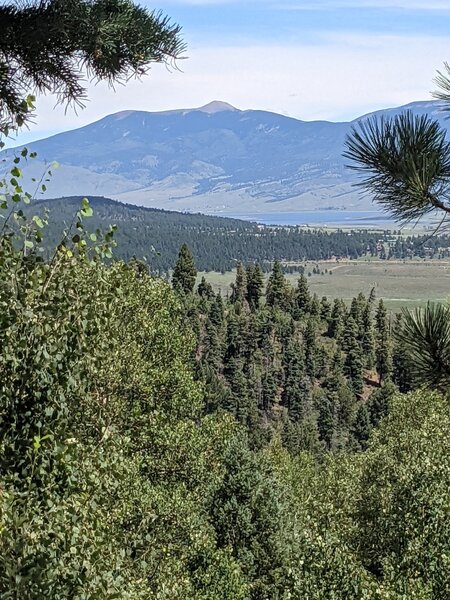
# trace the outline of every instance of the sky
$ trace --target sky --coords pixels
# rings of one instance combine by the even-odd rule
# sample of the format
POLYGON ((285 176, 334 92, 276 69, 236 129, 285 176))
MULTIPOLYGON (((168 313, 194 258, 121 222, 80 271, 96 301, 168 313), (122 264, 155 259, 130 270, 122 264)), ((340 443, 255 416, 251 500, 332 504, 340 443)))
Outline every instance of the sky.
POLYGON ((87 124, 114 112, 125 110, 159 111, 172 109, 199 107, 213 100, 225 101, 240 109, 256 109, 272 111, 304 120, 350 120, 373 110, 429 99, 435 74, 450 57, 450 0, 213 0, 157 0, 139 3, 152 9, 161 10, 182 27, 182 36, 187 46, 185 57, 173 68, 155 64, 147 77, 112 90, 103 84, 88 84, 89 101, 84 109, 77 111, 56 106, 52 96, 38 98, 36 122, 21 134, 15 143, 23 143, 87 124))

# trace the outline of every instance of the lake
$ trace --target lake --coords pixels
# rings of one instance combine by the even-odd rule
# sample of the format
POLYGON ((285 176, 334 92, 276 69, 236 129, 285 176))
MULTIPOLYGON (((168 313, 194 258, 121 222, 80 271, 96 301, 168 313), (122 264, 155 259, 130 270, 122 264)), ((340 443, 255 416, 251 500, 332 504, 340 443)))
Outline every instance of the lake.
POLYGON ((223 216, 257 222, 266 225, 294 225, 327 226, 334 227, 338 226, 349 227, 394 227, 394 221, 380 211, 374 211, 319 210, 315 211, 308 211, 277 213, 261 213, 223 214, 219 216, 223 216))

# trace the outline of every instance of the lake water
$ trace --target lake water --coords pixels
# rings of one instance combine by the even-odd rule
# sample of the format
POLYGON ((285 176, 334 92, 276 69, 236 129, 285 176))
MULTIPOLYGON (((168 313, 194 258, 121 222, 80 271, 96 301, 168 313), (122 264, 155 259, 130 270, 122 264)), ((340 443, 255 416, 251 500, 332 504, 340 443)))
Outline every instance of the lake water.
POLYGON ((316 211, 308 211, 281 213, 248 213, 219 215, 256 222, 268 225, 294 225, 326 226, 334 227, 338 226, 351 227, 393 227, 394 221, 384 214, 378 211, 350 211, 318 210, 316 211))

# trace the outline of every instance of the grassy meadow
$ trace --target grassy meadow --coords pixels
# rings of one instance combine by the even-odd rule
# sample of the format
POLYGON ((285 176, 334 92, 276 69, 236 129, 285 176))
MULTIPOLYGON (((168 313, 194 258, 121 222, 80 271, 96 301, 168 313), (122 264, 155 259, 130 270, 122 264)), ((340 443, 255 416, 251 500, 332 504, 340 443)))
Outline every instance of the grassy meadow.
MULTIPOLYGON (((450 260, 415 260, 403 261, 363 260, 356 261, 320 262, 303 263, 305 274, 312 273, 308 278, 311 291, 319 296, 337 297, 350 300, 361 292, 367 295, 374 286, 377 297, 385 300, 389 309, 395 310, 404 306, 411 307, 424 305, 427 300, 444 301, 450 294, 450 260), (314 267, 318 268, 322 274, 313 274, 314 267)), ((230 285, 235 277, 235 271, 222 274, 213 272, 198 274, 199 281, 203 275, 213 286, 216 292, 220 289, 224 296, 230 291, 230 285)), ((299 276, 295 273, 285 275, 294 286, 299 276)))

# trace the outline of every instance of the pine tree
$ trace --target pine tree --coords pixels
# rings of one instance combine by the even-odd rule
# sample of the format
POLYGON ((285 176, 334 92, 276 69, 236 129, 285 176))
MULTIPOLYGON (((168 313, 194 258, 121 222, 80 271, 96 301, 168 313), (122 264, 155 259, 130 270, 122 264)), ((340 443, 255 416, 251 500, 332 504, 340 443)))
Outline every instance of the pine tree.
POLYGON ((392 351, 389 327, 389 323, 385 306, 382 299, 380 299, 376 313, 376 346, 375 350, 376 358, 376 364, 378 372, 380 386, 384 379, 386 379, 392 374, 392 351))
POLYGON ((355 343, 359 345, 359 329, 357 324, 352 316, 350 316, 346 319, 345 324, 341 338, 341 346, 343 351, 348 352, 349 350, 355 343))
POLYGON ((172 286, 177 291, 185 294, 192 293, 193 291, 197 275, 194 259, 187 245, 183 244, 179 252, 177 261, 172 276, 172 286))
POLYGON ((381 419, 388 414, 389 402, 396 392, 397 388, 392 382, 388 381, 385 385, 373 392, 369 398, 368 407, 371 422, 372 426, 378 426, 381 419))
POLYGON ((375 361, 375 343, 373 327, 372 310, 372 304, 370 300, 365 303, 361 319, 362 332, 361 345, 366 368, 371 369, 373 368, 375 361))
POLYGON ((268 414, 272 408, 276 398, 278 391, 278 374, 275 368, 272 367, 264 371, 262 378, 262 394, 261 398, 262 402, 260 408, 264 413, 268 414))
POLYGON ((334 299, 333 306, 329 323, 328 332, 329 337, 339 340, 343 334, 344 326, 344 319, 342 303, 339 299, 334 299))
POLYGON ((357 396, 361 394, 363 390, 363 358, 360 344, 358 341, 358 332, 356 324, 351 316, 348 318, 343 341, 343 348, 346 353, 346 357, 344 365, 344 371, 350 382, 350 384, 354 392, 357 396))
POLYGON ((350 316, 354 321, 357 327, 359 332, 360 328, 361 316, 362 318, 361 309, 361 304, 357 298, 353 298, 351 304, 349 314, 350 316))
POLYGON ((320 440, 320 436, 317 424, 317 420, 314 415, 308 414, 305 418, 300 421, 292 421, 288 419, 284 420, 282 426, 282 437, 283 445, 291 454, 295 456, 303 452, 311 453, 314 457, 320 455, 323 451, 323 445, 320 440))
POLYGON ((428 302, 424 308, 411 311, 404 309, 403 314, 402 325, 397 334, 397 343, 401 344, 408 364, 410 379, 417 385, 424 385, 447 393, 450 387, 450 307, 446 304, 428 302))
POLYGON ((290 418, 295 421, 301 420, 304 416, 305 412, 305 391, 303 381, 305 373, 304 354, 304 346, 297 341, 291 340, 286 350, 284 358, 285 360, 285 378, 282 395, 282 402, 287 409, 290 418))
MULTIPOLYGON (((229 444, 224 457, 224 476, 212 492, 209 501, 210 522, 214 528, 218 547, 230 552, 233 558, 239 561, 240 569, 248 581, 251 592, 245 597, 251 600, 286 597, 283 591, 287 577, 285 559, 280 541, 279 533, 282 526, 283 502, 276 480, 272 477, 268 466, 264 464, 259 456, 248 448, 245 438, 241 435, 236 437, 233 443, 229 444)), ((220 593, 209 598, 221 597, 220 593)))
POLYGON ((318 407, 318 414, 317 425, 320 437, 320 438, 329 450, 331 448, 335 425, 334 408, 332 399, 324 393, 322 393, 319 398, 318 407))
POLYGON ((320 315, 320 303, 318 297, 316 293, 315 292, 311 300, 310 307, 310 313, 311 317, 319 317, 320 315))
POLYGON ((223 302, 222 297, 219 292, 216 296, 214 302, 212 302, 209 312, 209 316, 211 323, 217 327, 221 327, 224 322, 224 306, 223 302))
POLYGON ((316 329, 314 321, 312 318, 309 318, 307 322, 305 331, 304 335, 305 355, 305 365, 306 373, 309 377, 313 378, 315 376, 316 366, 315 368, 316 348, 317 350, 316 341, 316 329))
POLYGON ((203 275, 201 281, 199 284, 197 290, 199 295, 204 298, 208 300, 210 300, 214 298, 214 292, 212 286, 209 282, 208 283, 203 275))
POLYGON ((311 297, 309 290, 308 282, 306 277, 302 273, 298 280, 297 288, 296 288, 294 296, 294 316, 297 320, 301 318, 310 311, 311 297))
MULTIPOLYGON (((417 220, 438 209, 444 216, 450 212, 447 188, 450 175, 448 168, 450 157, 450 145, 446 139, 446 131, 438 121, 427 115, 414 115, 412 111, 406 111, 391 118, 380 120, 375 116, 356 125, 346 141, 347 150, 343 156, 352 161, 351 167, 366 176, 361 184, 397 221, 405 223, 417 220)), ((386 258, 384 244, 380 256, 386 258)), ((447 102, 449 97, 447 88, 447 102)))
POLYGON ((284 310, 288 308, 289 304, 288 289, 288 285, 284 275, 281 263, 278 261, 274 261, 273 268, 270 276, 268 282, 266 294, 266 304, 271 307, 284 310))
POLYGON ((219 333, 215 325, 211 321, 211 320, 207 318, 205 326, 205 336, 203 341, 204 345, 203 352, 204 362, 211 366, 216 373, 219 373, 221 367, 222 357, 222 352, 223 348, 219 333))
POLYGON ((230 300, 233 304, 238 303, 242 306, 247 296, 247 274, 241 262, 238 262, 237 266, 235 282, 231 284, 232 290, 230 300))
POLYGON ((259 307, 261 298, 263 293, 264 283, 264 275, 259 264, 250 264, 247 268, 247 294, 246 298, 251 310, 255 310, 259 307))
POLYGON ((410 362, 405 351, 404 343, 400 336, 400 334, 402 327, 402 314, 396 314, 393 328, 392 367, 393 365, 392 376, 392 380, 398 388, 401 393, 405 393, 412 390, 412 386, 410 367, 410 362))
POLYGON ((370 416, 366 404, 361 403, 356 414, 355 420, 353 425, 352 432, 353 436, 357 443, 360 449, 363 450, 366 448, 367 444, 372 428, 370 421, 370 416))
POLYGON ((354 415, 355 396, 352 390, 351 390, 343 373, 341 364, 337 363, 336 366, 330 373, 323 383, 323 387, 328 397, 332 402, 335 408, 336 427, 342 430, 347 430, 351 422, 354 415))
POLYGON ((323 296, 320 303, 320 316, 321 320, 327 322, 325 323, 329 323, 331 316, 331 305, 326 296, 323 296))

